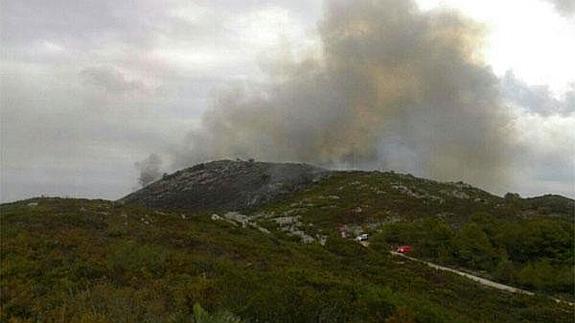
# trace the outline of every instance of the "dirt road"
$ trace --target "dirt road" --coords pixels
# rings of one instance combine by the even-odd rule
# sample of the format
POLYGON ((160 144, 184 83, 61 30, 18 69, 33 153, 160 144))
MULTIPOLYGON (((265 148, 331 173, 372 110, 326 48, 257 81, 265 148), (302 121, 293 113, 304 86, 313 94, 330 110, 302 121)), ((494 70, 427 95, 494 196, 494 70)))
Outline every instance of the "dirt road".
MULTIPOLYGON (((486 286, 514 293, 524 294, 534 296, 532 295, 536 295, 532 292, 510 286, 499 283, 486 279, 453 269, 415 258, 396 252, 391 251, 391 254, 402 257, 407 259, 425 264, 430 267, 439 270, 451 272, 467 278, 474 281, 486 286)), ((575 306, 575 303, 570 302, 555 298, 551 298, 555 301, 575 306)))

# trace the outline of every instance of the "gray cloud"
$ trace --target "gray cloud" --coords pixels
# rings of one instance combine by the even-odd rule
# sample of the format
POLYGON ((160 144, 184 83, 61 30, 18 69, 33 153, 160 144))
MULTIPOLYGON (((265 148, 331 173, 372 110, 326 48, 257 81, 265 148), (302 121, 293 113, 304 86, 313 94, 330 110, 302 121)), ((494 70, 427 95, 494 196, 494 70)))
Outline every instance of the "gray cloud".
POLYGON ((510 104, 526 109, 530 112, 537 113, 546 116, 554 114, 567 115, 571 114, 575 112, 575 84, 572 84, 572 88, 564 94, 564 98, 560 99, 554 96, 546 85, 534 86, 529 85, 516 78, 513 73, 510 71, 505 74, 501 81, 502 92, 505 100, 510 104))
MULTIPOLYGON (((263 41, 246 41, 245 32, 253 32, 252 21, 262 10, 275 11, 288 10, 296 25, 313 24, 317 2, 276 1, 241 3, 234 0, 220 1, 199 1, 173 0, 162 2, 149 0, 121 2, 114 1, 62 0, 47 1, 31 0, 8 0, 2 2, 0 13, 0 39, 3 49, 0 65, 0 86, 2 166, 0 185, 0 200, 5 201, 43 194, 93 197, 116 198, 131 191, 139 175, 133 164, 156 151, 168 163, 169 156, 177 154, 181 137, 194 125, 208 102, 213 88, 232 79, 243 79, 257 71, 256 57, 263 41)), ((264 15, 260 20, 270 18, 264 15)))
POLYGON ((165 106, 169 102, 164 98, 154 103, 146 96, 145 102, 136 96, 109 97, 107 93, 78 82, 78 75, 73 71, 68 72, 52 68, 22 73, 6 68, 0 79, 1 104, 0 135, 2 149, 1 196, 3 201, 43 194, 115 198, 130 191, 136 181, 137 175, 133 167, 134 161, 141 159, 152 149, 162 152, 180 139, 182 132, 189 127, 190 123, 155 108, 155 103, 165 106))
POLYGON ((558 12, 565 16, 572 16, 575 12, 575 1, 573 0, 544 0, 553 4, 558 12))
POLYGON ((515 157, 510 161, 513 174, 513 187, 529 195, 538 194, 542 192, 552 192, 572 197, 575 195, 575 135, 575 114, 566 115, 554 114, 545 115, 520 108, 515 110, 513 127, 517 136, 511 138, 512 144, 510 151, 515 157))
POLYGON ((514 157, 509 161, 511 165, 510 170, 513 175, 513 187, 520 187, 525 194, 531 195, 550 191, 569 196, 573 196, 575 192, 575 132, 571 130, 575 128, 575 84, 565 93, 561 97, 557 97, 544 85, 529 85, 515 77, 512 72, 508 72, 501 80, 501 86, 504 100, 512 112, 512 129, 511 146, 509 150, 514 157))
POLYGON ((57 41, 64 43, 69 47, 80 48, 100 47, 107 42, 119 42, 142 46, 148 45, 161 30, 159 27, 165 18, 163 5, 155 1, 148 0, 138 1, 124 1, 120 2, 109 0, 96 1, 84 0, 56 0, 52 1, 32 0, 9 0, 3 2, 3 30, 10 31, 2 33, 2 41, 11 45, 31 43, 38 40, 57 41))
POLYGON ((140 80, 130 80, 122 73, 112 66, 99 66, 97 67, 91 67, 83 69, 80 73, 81 78, 88 84, 102 88, 111 93, 124 93, 136 91, 144 91, 146 87, 144 83, 140 80))

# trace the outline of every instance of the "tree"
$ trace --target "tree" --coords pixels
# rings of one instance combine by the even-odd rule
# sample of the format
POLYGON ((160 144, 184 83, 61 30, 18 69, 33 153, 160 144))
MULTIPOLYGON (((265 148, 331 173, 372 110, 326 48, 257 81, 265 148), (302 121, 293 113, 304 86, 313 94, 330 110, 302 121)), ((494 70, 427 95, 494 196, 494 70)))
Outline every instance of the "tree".
POLYGON ((417 245, 417 252, 424 256, 438 258, 445 261, 448 257, 451 246, 451 241, 454 236, 454 233, 450 226, 443 221, 435 218, 428 218, 419 224, 419 230, 422 234, 420 240, 415 242, 417 245))
POLYGON ((496 257, 496 252, 484 231, 475 223, 472 222, 465 225, 457 233, 454 239, 455 256, 458 261, 463 265, 469 266, 473 268, 482 269, 488 269, 492 268, 496 257))

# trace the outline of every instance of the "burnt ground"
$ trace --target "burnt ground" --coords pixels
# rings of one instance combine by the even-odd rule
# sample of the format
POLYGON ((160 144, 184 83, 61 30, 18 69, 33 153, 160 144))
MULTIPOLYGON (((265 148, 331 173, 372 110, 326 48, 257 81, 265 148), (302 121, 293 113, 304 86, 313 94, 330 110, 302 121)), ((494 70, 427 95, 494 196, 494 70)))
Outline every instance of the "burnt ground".
POLYGON ((276 163, 245 161, 219 160, 187 168, 165 176, 161 179, 119 200, 119 202, 139 204, 144 206, 171 209, 188 209, 197 211, 206 210, 239 210, 251 208, 273 200, 283 194, 296 191, 326 176, 328 172, 321 168, 305 164, 289 163, 276 163))

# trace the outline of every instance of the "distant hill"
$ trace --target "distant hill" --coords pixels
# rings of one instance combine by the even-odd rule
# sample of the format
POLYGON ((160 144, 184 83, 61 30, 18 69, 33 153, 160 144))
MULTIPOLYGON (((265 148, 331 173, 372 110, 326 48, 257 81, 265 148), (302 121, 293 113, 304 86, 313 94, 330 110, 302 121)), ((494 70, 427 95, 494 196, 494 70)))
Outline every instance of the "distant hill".
POLYGON ((133 204, 166 209, 185 209, 195 211, 236 211, 253 210, 266 205, 274 205, 273 201, 308 204, 307 209, 322 213, 328 208, 331 216, 360 207, 371 219, 392 214, 405 218, 432 215, 449 218, 453 222, 464 222, 473 212, 486 211, 503 216, 555 216, 573 218, 575 213, 575 200, 556 195, 547 195, 524 199, 515 194, 508 193, 505 197, 499 197, 465 183, 441 182, 393 172, 367 171, 333 171, 305 164, 245 161, 219 160, 180 170, 120 199, 120 203, 133 204))
POLYGON ((298 190, 328 174, 324 169, 304 164, 286 163, 272 163, 245 161, 220 160, 198 165, 175 172, 121 199, 120 202, 127 203, 134 203, 152 207, 169 208, 173 209, 177 208, 195 210, 235 210, 255 207, 272 200, 284 194, 298 190))
POLYGON ((565 214, 573 216, 575 212, 575 204, 573 199, 568 198, 558 195, 553 195, 549 194, 546 195, 524 199, 524 205, 526 209, 536 210, 540 213, 551 214, 565 214))

